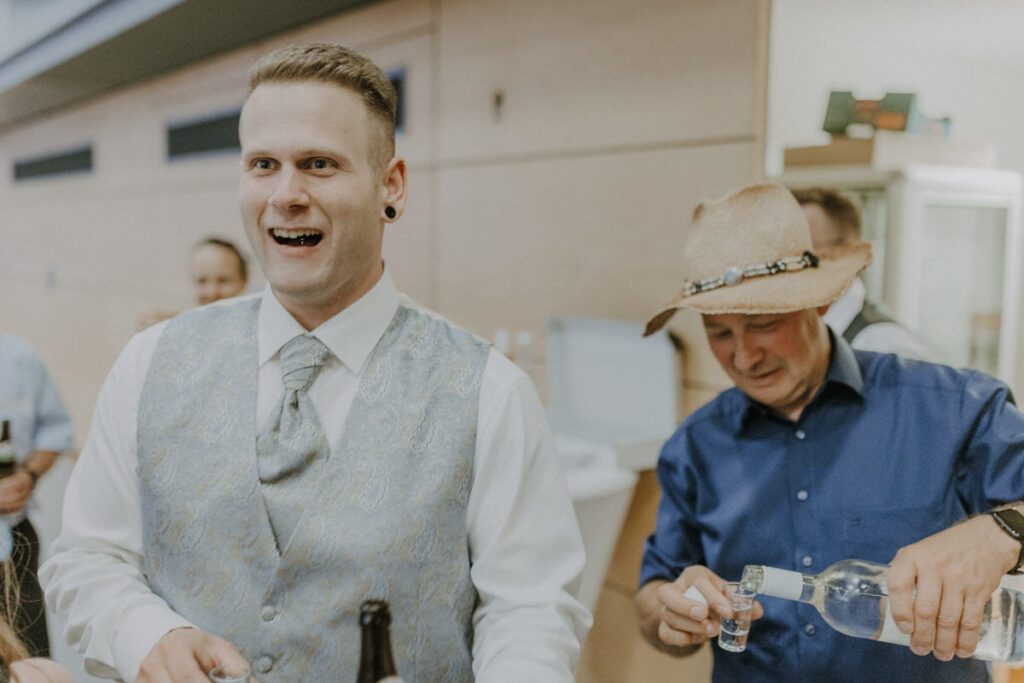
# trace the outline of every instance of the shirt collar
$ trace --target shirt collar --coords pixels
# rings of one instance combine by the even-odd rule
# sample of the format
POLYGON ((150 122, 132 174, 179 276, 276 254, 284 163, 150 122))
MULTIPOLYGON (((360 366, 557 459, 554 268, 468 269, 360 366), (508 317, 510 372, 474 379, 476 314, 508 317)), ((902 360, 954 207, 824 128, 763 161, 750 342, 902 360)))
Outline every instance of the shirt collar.
MULTIPOLYGON (((379 281, 361 298, 313 330, 311 334, 321 341, 343 365, 356 373, 360 372, 366 360, 394 317, 399 304, 399 295, 389 274, 386 270, 379 281)), ((307 332, 280 303, 268 283, 263 292, 258 324, 259 362, 261 366, 275 356, 283 345, 295 337, 307 332)))
MULTIPOLYGON (((853 351, 845 339, 835 333, 831 328, 827 328, 831 343, 831 355, 828 369, 822 386, 812 400, 810 406, 820 400, 823 394, 833 386, 844 387, 851 391, 862 400, 863 396, 863 377, 853 351)), ((737 389, 743 405, 736 413, 735 430, 740 433, 756 416, 775 416, 764 406, 754 401, 737 389)))
POLYGON ((864 307, 866 296, 866 288, 860 278, 855 278, 839 298, 831 304, 823 318, 828 326, 840 333, 845 331, 864 307))
POLYGON ((849 343, 840 335, 829 329, 829 333, 832 344, 832 356, 824 384, 836 383, 847 387, 859 396, 863 398, 863 377, 855 355, 849 343))

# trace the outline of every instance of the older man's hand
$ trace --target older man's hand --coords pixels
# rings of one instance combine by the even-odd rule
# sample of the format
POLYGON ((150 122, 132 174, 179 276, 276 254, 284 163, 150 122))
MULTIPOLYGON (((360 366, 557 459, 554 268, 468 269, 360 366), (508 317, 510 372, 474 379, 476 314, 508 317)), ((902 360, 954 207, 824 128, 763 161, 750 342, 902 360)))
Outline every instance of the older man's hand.
POLYGON ((901 631, 911 634, 911 649, 920 656, 933 652, 938 659, 948 661, 954 656, 969 657, 976 648, 985 605, 998 586, 1002 576, 1016 564, 1021 545, 1002 531, 990 515, 980 515, 901 549, 892 560, 888 575, 888 588, 893 619, 901 631))
MULTIPOLYGON (((672 655, 688 654, 688 649, 698 646, 720 632, 720 618, 734 616, 730 604, 723 591, 724 580, 705 566, 695 565, 686 568, 675 582, 653 581, 642 587, 637 596, 637 605, 641 623, 641 631, 652 645, 672 655), (698 591, 702 598, 695 598, 693 590, 698 591)), ((757 620, 763 616, 763 607, 755 601, 751 618, 757 620)))

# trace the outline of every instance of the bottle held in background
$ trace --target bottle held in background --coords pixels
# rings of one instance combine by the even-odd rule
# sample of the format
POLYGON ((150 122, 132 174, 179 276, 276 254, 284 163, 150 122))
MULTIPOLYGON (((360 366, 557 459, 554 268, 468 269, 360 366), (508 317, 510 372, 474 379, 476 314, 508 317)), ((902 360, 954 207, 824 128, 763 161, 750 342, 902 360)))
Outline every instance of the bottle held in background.
POLYGON ((10 432, 10 420, 4 419, 0 428, 0 478, 6 477, 11 475, 16 471, 17 463, 15 447, 10 432))
MULTIPOLYGON (((886 580, 887 565, 851 559, 835 563, 818 575, 804 575, 798 572, 757 565, 749 565, 744 569, 741 586, 758 594, 803 602, 813 605, 832 628, 846 635, 909 646, 910 636, 901 632, 893 621, 889 604, 886 580)), ((972 658, 984 660, 1014 662, 1024 661, 1024 593, 1007 587, 999 587, 985 608, 977 647, 972 658)))
POLYGON ((391 619, 388 603, 381 600, 367 600, 362 604, 360 616, 361 636, 361 659, 356 683, 403 683, 398 674, 392 651, 389 627, 391 619))

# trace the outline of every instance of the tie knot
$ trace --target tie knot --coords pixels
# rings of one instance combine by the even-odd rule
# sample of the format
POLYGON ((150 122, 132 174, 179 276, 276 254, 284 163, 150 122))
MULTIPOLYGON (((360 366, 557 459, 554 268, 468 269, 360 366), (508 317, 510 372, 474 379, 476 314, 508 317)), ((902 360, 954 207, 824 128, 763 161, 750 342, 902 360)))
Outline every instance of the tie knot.
POLYGON ((287 342, 280 351, 280 358, 282 374, 282 381, 286 390, 300 391, 306 389, 314 379, 330 352, 328 348, 318 339, 310 335, 300 335, 287 342))

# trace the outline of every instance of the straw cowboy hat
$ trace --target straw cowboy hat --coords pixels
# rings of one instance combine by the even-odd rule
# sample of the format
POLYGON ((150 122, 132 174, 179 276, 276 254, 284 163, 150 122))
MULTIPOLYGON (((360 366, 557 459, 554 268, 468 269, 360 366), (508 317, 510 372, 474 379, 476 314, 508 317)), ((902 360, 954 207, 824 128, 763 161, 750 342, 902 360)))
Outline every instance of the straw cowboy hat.
POLYGON ((681 294, 647 323, 645 336, 656 332, 682 307, 708 314, 732 313, 749 314, 781 313, 818 307, 835 301, 871 261, 870 245, 866 243, 848 245, 820 254, 813 254, 809 228, 801 207, 788 189, 776 183, 757 183, 739 189, 719 199, 703 203, 697 207, 684 239, 680 270, 685 279, 681 294))

